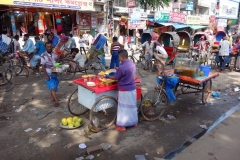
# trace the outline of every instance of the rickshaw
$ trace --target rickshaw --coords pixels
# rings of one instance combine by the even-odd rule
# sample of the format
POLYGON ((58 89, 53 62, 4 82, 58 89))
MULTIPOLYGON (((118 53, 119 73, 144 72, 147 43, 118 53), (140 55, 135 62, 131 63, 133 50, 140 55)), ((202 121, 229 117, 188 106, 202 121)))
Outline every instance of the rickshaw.
POLYGON ((172 65, 174 59, 177 55, 178 54, 178 50, 180 39, 179 35, 175 32, 164 32, 166 33, 162 33, 159 38, 158 41, 162 44, 168 55, 168 57, 166 61, 166 65, 171 63, 172 65))
POLYGON ((178 48, 178 57, 186 57, 188 55, 190 48, 192 45, 191 35, 188 32, 184 31, 178 31, 177 33, 180 38, 180 40, 178 48))
POLYGON ((203 32, 199 32, 195 33, 192 40, 193 40, 192 45, 189 56, 189 58, 191 58, 195 60, 200 62, 201 63, 205 63, 207 62, 208 64, 208 60, 210 56, 210 42, 209 35, 207 33, 203 32), (198 44, 197 44, 202 36, 204 36, 204 40, 206 41, 206 52, 205 54, 201 54, 199 51, 199 49, 198 44))
MULTIPOLYGON (((216 66, 219 66, 220 62, 220 57, 218 56, 219 50, 219 45, 221 41, 223 38, 224 37, 228 35, 223 31, 219 31, 219 33, 218 31, 214 37, 213 44, 211 50, 211 55, 212 53, 211 60, 211 64, 212 68, 216 66)), ((230 56, 228 57, 227 66, 230 71, 232 71, 235 67, 237 56, 236 58, 237 54, 237 50, 234 46, 231 50, 230 48, 230 56)))

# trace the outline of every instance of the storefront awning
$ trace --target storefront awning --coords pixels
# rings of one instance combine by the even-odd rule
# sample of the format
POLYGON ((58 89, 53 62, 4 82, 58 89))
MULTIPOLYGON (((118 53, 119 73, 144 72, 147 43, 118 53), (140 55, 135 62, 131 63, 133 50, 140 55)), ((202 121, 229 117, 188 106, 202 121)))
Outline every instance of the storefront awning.
POLYGON ((173 24, 173 27, 176 29, 187 28, 188 26, 189 25, 179 24, 173 24))
POLYGON ((156 22, 159 24, 165 26, 170 26, 174 24, 172 23, 162 23, 156 22))
POLYGON ((195 25, 188 25, 189 27, 195 30, 202 29, 203 28, 207 28, 207 26, 203 26, 195 25))

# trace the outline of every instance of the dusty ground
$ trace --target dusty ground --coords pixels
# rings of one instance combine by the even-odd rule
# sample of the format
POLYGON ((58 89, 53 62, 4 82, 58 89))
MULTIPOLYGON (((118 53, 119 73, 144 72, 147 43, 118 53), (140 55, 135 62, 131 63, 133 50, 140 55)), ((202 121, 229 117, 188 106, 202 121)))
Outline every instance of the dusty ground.
MULTIPOLYGON (((84 129, 87 130, 88 120, 88 111, 84 116, 80 116, 84 118, 84 124, 81 128, 74 130, 65 130, 60 128, 59 125, 61 118, 71 116, 67 108, 67 100, 69 95, 77 86, 70 81, 61 81, 58 96, 61 100, 61 106, 57 108, 52 107, 54 103, 49 100, 49 94, 46 88, 44 81, 37 76, 30 76, 28 80, 23 84, 15 87, 9 92, 0 95, 0 137, 1 141, 0 146, 0 156, 2 160, 33 160, 65 160, 74 159, 81 156, 86 155, 86 150, 80 150, 77 146, 81 143, 85 143, 88 147, 104 143, 108 143, 113 146, 107 151, 104 151, 94 155, 94 159, 105 160, 135 160, 134 155, 145 155, 146 159, 151 160, 155 157, 162 158, 174 150, 182 146, 182 144, 198 133, 203 130, 198 126, 203 124, 209 126, 219 117, 232 107, 239 103, 237 99, 239 94, 231 89, 239 85, 240 72, 231 72, 227 71, 213 80, 213 91, 220 91, 220 99, 211 98, 211 104, 205 105, 200 104, 200 95, 191 94, 179 96, 177 102, 169 106, 166 112, 161 119, 151 122, 144 121, 139 114, 140 123, 138 128, 129 128, 126 133, 120 133, 114 130, 114 126, 99 133, 92 133, 89 138, 84 136, 84 129), (167 118, 168 113, 175 116, 176 120, 171 120, 167 118), (34 130, 27 132, 23 131, 31 127, 34 130), (63 148, 70 143, 70 148, 63 148), (35 132, 38 128, 42 128, 39 132, 35 132)), ((155 75, 143 79, 142 85, 144 93, 155 86, 155 75)), ((81 77, 80 72, 75 78, 81 77)))

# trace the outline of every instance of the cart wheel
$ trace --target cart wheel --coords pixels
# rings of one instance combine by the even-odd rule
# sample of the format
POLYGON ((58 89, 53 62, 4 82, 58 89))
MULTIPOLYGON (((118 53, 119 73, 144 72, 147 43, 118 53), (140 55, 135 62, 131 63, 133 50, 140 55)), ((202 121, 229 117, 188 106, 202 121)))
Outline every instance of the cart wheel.
POLYGON ((229 64, 229 68, 230 72, 232 72, 234 68, 235 64, 235 59, 236 61, 235 57, 231 57, 230 63, 229 64))
POLYGON ((144 58, 144 60, 142 62, 137 65, 138 72, 141 77, 146 77, 150 75, 153 69, 153 65, 152 62, 147 60, 146 62, 144 58))
POLYGON ((107 128, 111 126, 115 122, 117 114, 117 104, 118 104, 116 99, 110 96, 104 96, 100 98, 94 103, 89 115, 90 123, 88 126, 90 130, 94 132, 98 132, 107 128))
POLYGON ((209 102, 209 99, 211 95, 212 89, 212 80, 211 80, 207 81, 207 82, 203 84, 202 93, 202 103, 205 104, 209 102))
POLYGON ((89 109, 83 106, 84 105, 79 104, 78 99, 78 89, 76 89, 70 96, 68 100, 68 108, 70 113, 74 115, 78 116, 85 113, 85 112, 89 109))
POLYGON ((160 90, 156 89, 150 91, 145 94, 142 100, 140 108, 143 118, 149 121, 152 121, 157 119, 161 116, 162 116, 164 112, 166 107, 167 107, 168 102, 165 90, 162 90, 162 92, 160 95, 160 90))

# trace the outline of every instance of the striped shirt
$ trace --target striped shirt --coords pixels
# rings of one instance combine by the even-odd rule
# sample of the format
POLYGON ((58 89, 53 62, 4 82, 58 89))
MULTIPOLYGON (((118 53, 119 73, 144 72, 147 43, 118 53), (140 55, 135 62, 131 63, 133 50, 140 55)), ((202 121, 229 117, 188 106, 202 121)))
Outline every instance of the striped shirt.
POLYGON ((229 56, 229 54, 230 42, 227 40, 223 40, 220 44, 219 56, 229 56))
POLYGON ((112 51, 119 51, 121 47, 119 43, 118 42, 114 42, 112 45, 112 51))
POLYGON ((49 54, 47 51, 45 52, 41 55, 41 64, 45 66, 46 70, 47 73, 50 74, 51 74, 51 69, 53 66, 53 65, 56 61, 58 57, 55 53, 49 54))

